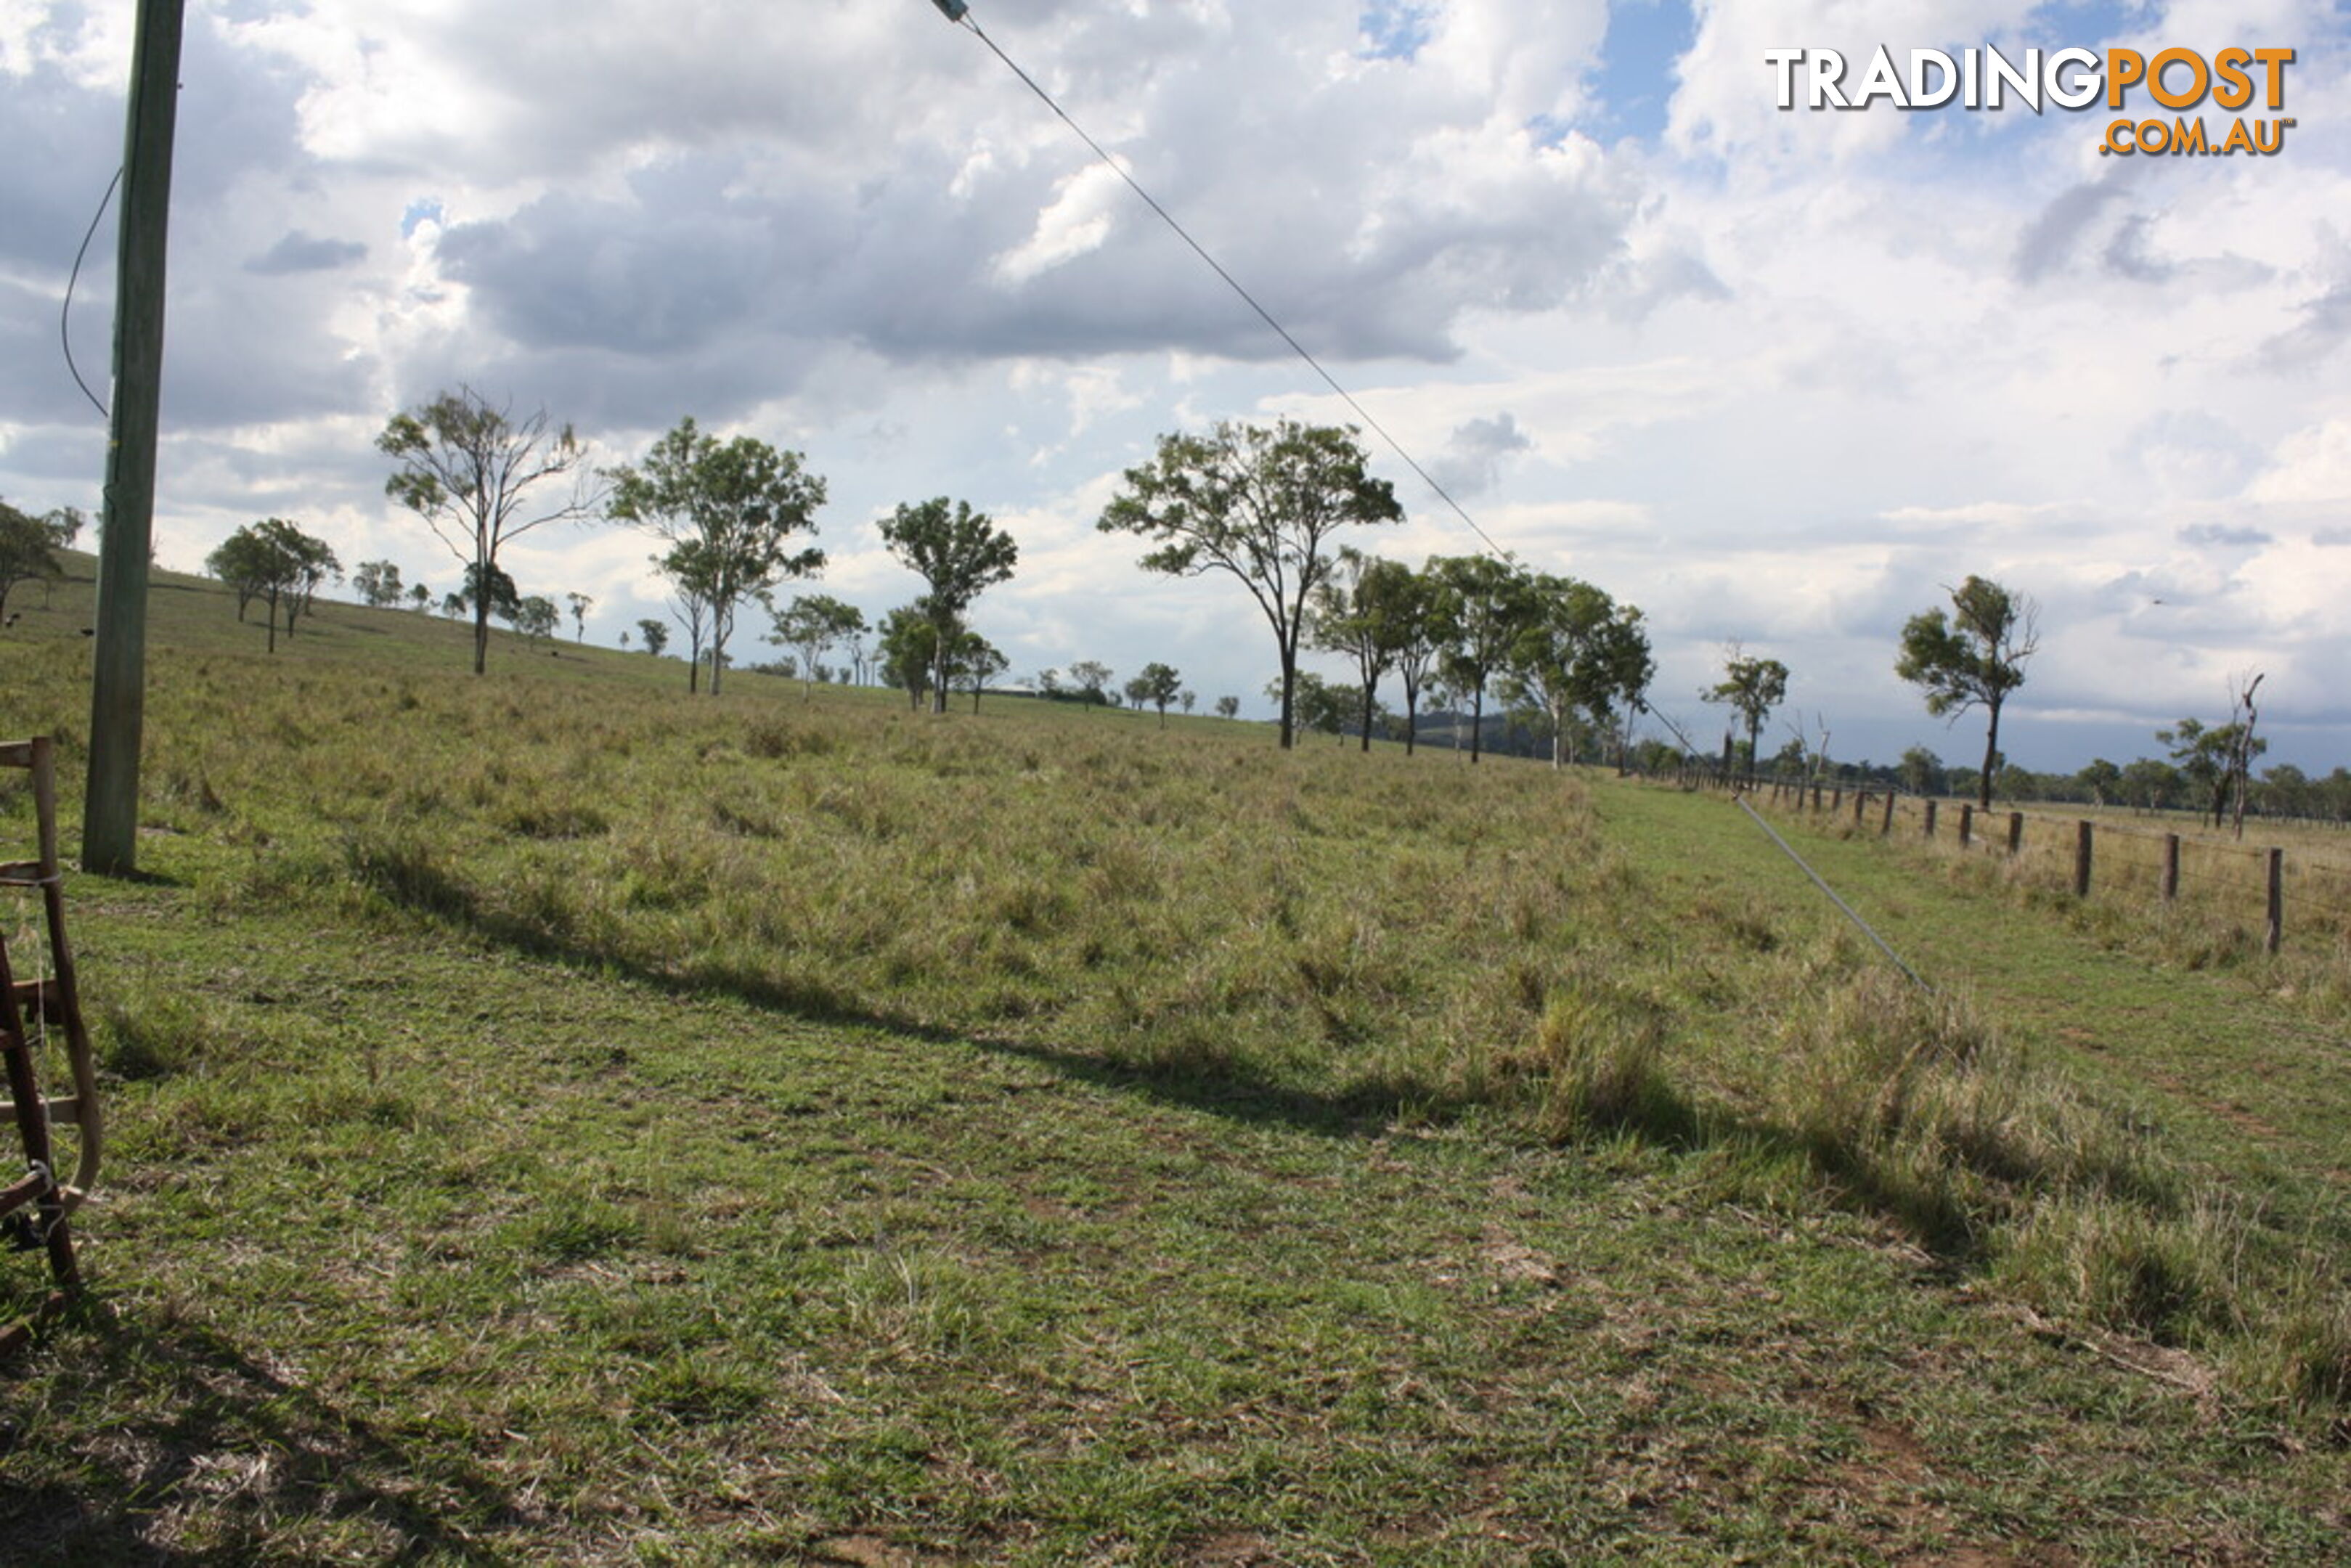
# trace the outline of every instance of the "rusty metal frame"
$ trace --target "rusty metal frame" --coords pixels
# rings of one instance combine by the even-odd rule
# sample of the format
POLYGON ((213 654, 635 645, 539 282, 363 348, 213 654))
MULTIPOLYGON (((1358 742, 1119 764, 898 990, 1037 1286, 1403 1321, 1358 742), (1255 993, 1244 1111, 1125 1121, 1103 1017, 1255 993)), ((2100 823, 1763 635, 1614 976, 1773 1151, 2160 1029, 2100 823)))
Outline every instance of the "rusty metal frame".
MULTIPOLYGON (((73 955, 65 932, 61 865, 57 847, 54 743, 47 737, 0 744, 0 766, 30 771, 37 821, 37 853, 34 860, 0 862, 0 887, 37 889, 42 900, 47 946, 47 976, 17 979, 4 936, 0 940, 0 1054, 5 1057, 7 1100, 0 1103, 0 1117, 15 1121, 24 1147, 26 1175, 0 1187, 0 1216, 30 1207, 39 1216, 37 1227, 59 1286, 68 1290, 78 1282, 67 1221, 95 1187, 103 1151, 103 1124, 94 1059, 79 1004, 73 955), (36 1082, 26 1019, 35 1018, 62 1033, 72 1092, 62 1096, 44 1095, 36 1082), (70 1181, 58 1176, 50 1133, 57 1126, 75 1129, 75 1162, 70 1181)), ((0 1331, 0 1352, 21 1342, 26 1331, 20 1325, 0 1331)))

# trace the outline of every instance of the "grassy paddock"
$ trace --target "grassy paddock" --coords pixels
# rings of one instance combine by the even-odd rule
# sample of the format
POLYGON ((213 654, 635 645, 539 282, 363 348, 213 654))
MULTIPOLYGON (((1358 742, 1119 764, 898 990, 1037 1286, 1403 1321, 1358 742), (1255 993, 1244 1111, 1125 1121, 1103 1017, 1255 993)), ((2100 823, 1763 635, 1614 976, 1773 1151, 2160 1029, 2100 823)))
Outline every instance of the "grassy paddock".
MULTIPOLYGON (((91 1298, 0 1381, 0 1542, 58 1561, 1327 1561, 2139 1559, 2327 1560, 2345 1525, 2346 1243, 2324 1107, 2248 1128, 2186 1094, 2197 1039, 2086 1051, 2035 998, 2031 969, 1966 946, 1989 926, 2137 977, 2115 1005, 2186 1016, 2226 984, 2148 966, 1961 885, 1907 894, 1908 936, 1979 955, 1960 1000, 1926 1000, 1886 981, 1869 950, 1781 882, 1719 805, 1494 761, 1271 747, 1263 727, 989 703, 938 722, 884 695, 741 679, 725 700, 686 702, 678 664, 559 645, 465 676, 462 629, 331 605, 273 659, 244 646, 219 596, 179 582, 159 598, 141 883, 75 882, 71 894, 120 1131, 109 1191, 83 1225, 91 1298)), ((81 640, 39 626, 0 644, 18 729, 59 732, 78 762, 81 640)), ((22 1260, 0 1276, 20 1304, 40 1282, 22 1260)))

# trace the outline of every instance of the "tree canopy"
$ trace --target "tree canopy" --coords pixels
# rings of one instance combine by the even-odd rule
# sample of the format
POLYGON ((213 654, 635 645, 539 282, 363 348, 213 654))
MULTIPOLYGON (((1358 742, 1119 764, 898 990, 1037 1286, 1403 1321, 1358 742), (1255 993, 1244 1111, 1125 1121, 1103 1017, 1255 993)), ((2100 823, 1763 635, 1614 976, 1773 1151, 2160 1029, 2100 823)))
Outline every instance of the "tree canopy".
POLYGON ((670 549, 653 559, 684 602, 697 660, 701 651, 700 628, 707 623, 712 695, 719 693, 726 640, 741 602, 765 594, 779 581, 820 570, 825 559, 820 549, 794 549, 795 535, 815 531, 812 515, 827 497, 823 478, 805 470, 801 455, 742 434, 724 443, 699 430, 690 415, 655 443, 640 465, 611 470, 609 516, 644 528, 670 543, 670 549))
POLYGON ((56 553, 64 541, 53 521, 32 517, 4 502, 0 502, 0 612, 5 612, 6 599, 16 585, 26 581, 50 581, 62 574, 63 567, 56 553))
POLYGON ((804 692, 811 690, 826 651, 869 630, 862 611, 831 595, 814 594, 795 597, 789 605, 775 613, 775 625, 768 641, 795 651, 804 682, 804 692))
MULTIPOLYGON (((393 415, 376 445, 398 465, 386 484, 386 493, 421 516, 461 563, 477 576, 496 567, 501 549, 512 538, 551 521, 585 518, 593 510, 586 451, 569 424, 555 427, 544 407, 517 420, 508 405, 494 405, 470 387, 463 385, 415 409, 393 415)), ((486 595, 473 596, 475 674, 486 670, 491 603, 486 595)))
POLYGON ((947 664, 959 647, 967 611, 980 592, 1012 577, 1019 553, 1017 542, 985 514, 973 511, 967 502, 940 497, 917 504, 901 504, 879 528, 893 557, 924 578, 930 590, 914 606, 933 625, 935 711, 945 712, 949 684, 947 664))
POLYGON ((287 636, 293 636, 297 617, 311 604, 319 587, 340 575, 340 564, 326 541, 306 534, 289 520, 272 517, 240 528, 206 557, 206 570, 236 592, 240 622, 249 601, 257 596, 266 601, 268 630, 266 649, 274 653, 279 610, 284 610, 287 636))
POLYGON ((2002 705, 2024 680, 2023 667, 2038 646, 2038 609, 2032 599, 1989 580, 1972 575, 1950 592, 1951 612, 1938 608, 1912 617, 1903 630, 1896 670, 1900 678, 1922 687, 1930 715, 1958 715, 1980 705, 1989 716, 1984 763, 1978 775, 1979 807, 1988 810, 1999 763, 1998 735, 2002 705))
POLYGON ((360 562, 352 571, 350 580, 364 604, 376 608, 397 607, 404 594, 401 570, 396 564, 388 560, 373 560, 360 562))
POLYGON ((1285 748, 1294 744, 1297 657, 1312 594, 1332 568, 1332 537, 1342 528, 1399 521, 1404 515, 1388 483, 1372 476, 1353 428, 1314 426, 1284 418, 1270 427, 1221 422, 1206 436, 1176 433, 1162 436, 1152 462, 1125 471, 1123 486, 1098 520, 1100 530, 1134 533, 1157 544, 1139 563, 1146 570, 1186 578, 1223 571, 1241 582, 1256 601, 1275 635, 1280 659, 1280 739, 1285 748))
POLYGON ((1745 723, 1750 768, 1757 766, 1760 730, 1771 711, 1785 699, 1790 674, 1785 664, 1777 659, 1748 657, 1733 643, 1726 657, 1723 680, 1700 693, 1702 701, 1728 705, 1745 723))
POLYGON ((1126 690, 1131 705, 1139 709, 1147 702, 1155 707, 1164 729, 1167 706, 1176 700, 1182 690, 1180 673, 1173 666, 1156 661, 1146 664, 1137 676, 1128 683, 1126 690))
POLYGON ((1484 699, 1489 684, 1509 668, 1512 651, 1532 612, 1529 575, 1512 561, 1489 556, 1432 558, 1426 569, 1432 584, 1430 612, 1437 634, 1438 669, 1447 687, 1472 701, 1471 762, 1480 757, 1484 699))
POLYGON ((1360 680, 1362 749, 1369 750, 1378 682, 1393 669, 1402 668, 1406 690, 1407 741, 1431 648, 1425 580, 1402 563, 1369 555, 1349 545, 1339 548, 1335 570, 1315 591, 1311 608, 1310 638, 1315 647, 1351 658, 1360 680))

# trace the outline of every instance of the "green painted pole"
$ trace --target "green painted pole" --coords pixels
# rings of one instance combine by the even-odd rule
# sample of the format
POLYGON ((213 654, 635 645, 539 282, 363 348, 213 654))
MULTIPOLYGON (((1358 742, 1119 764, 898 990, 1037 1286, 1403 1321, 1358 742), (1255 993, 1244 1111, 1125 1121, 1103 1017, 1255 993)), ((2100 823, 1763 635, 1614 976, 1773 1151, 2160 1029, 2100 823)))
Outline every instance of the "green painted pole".
POLYGON ((110 424, 99 565, 89 767, 86 783, 81 863, 86 870, 110 875, 135 872, 140 762, 143 718, 145 630, 163 341, 166 244, 184 0, 140 0, 126 126, 119 238, 110 424))

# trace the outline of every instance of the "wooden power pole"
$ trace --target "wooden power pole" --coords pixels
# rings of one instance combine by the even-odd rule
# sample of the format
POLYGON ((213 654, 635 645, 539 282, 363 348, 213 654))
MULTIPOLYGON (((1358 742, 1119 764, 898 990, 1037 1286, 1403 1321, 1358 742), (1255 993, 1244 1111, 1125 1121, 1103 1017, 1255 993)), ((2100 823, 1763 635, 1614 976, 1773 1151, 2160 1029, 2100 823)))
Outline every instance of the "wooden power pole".
POLYGON ((140 762, 143 717, 145 633, 163 339, 166 243, 184 0, 139 0, 131 83, 127 113, 119 236, 111 405, 99 555, 89 766, 86 785, 81 861, 86 870, 115 875, 135 872, 140 762))

